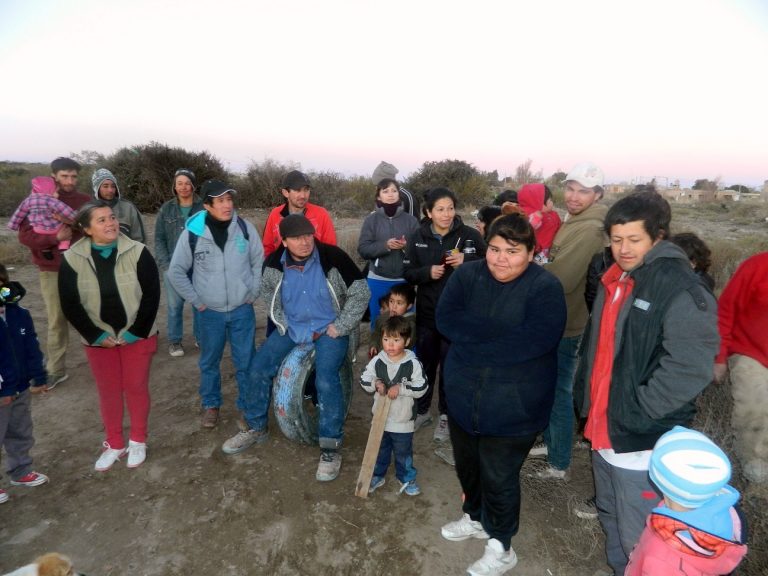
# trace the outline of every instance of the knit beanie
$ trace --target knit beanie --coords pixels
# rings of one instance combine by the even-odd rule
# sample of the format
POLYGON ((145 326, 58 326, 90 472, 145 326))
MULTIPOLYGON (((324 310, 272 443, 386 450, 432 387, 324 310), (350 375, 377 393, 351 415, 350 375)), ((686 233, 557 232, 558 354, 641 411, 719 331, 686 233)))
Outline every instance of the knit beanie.
POLYGON ((56 192, 56 184, 53 178, 49 176, 39 176, 31 179, 31 185, 33 193, 51 196, 56 192))
POLYGON ((196 178, 194 173, 191 169, 181 168, 175 172, 172 185, 172 189, 175 195, 176 191, 175 189, 176 181, 177 176, 186 176, 190 181, 192 185, 193 190, 196 190, 196 178))
POLYGON ((95 170, 92 176, 92 188, 94 193, 94 197, 98 200, 99 198, 98 191, 102 183, 106 180, 112 181, 115 185, 117 190, 116 194, 116 198, 120 198, 120 192, 118 183, 114 175, 109 170, 102 168, 95 170))
POLYGON ((374 185, 378 185, 383 179, 388 178, 395 180, 397 175, 399 171, 395 166, 387 162, 382 161, 375 169, 371 178, 374 185))
POLYGON ((712 498, 727 484, 731 477, 731 464, 726 454, 703 433, 680 426, 675 426, 672 430, 661 436, 657 442, 651 455, 649 470, 650 477, 663 494, 675 502, 687 508, 697 508, 705 504, 712 498))

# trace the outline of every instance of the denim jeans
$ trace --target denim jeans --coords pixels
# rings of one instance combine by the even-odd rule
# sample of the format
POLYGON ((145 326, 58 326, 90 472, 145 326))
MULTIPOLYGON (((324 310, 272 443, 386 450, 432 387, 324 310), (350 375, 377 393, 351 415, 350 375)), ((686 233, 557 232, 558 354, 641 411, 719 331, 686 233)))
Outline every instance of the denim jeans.
POLYGON ((573 383, 578 360, 578 352, 582 335, 571 337, 563 337, 558 345, 557 358, 558 362, 557 377, 553 406, 551 412, 549 424, 544 433, 544 439, 548 448, 548 460, 550 465, 559 470, 565 470, 569 468, 571 461, 575 412, 573 404, 573 383))
POLYGON ((417 472, 413 465, 413 432, 407 433, 398 433, 384 431, 374 470, 374 476, 385 476, 391 460, 391 456, 394 455, 396 477, 402 483, 407 483, 416 478, 417 472))
POLYGON ((239 396, 243 396, 249 385, 248 370, 254 349, 255 325, 255 314, 252 304, 244 304, 228 312, 219 312, 207 309, 197 313, 200 333, 200 351, 199 366, 201 373, 201 378, 199 391, 203 408, 215 408, 221 406, 221 379, 220 366, 225 344, 229 340, 233 363, 235 367, 239 396))
MULTIPOLYGON (((318 435, 321 448, 340 448, 343 439, 344 407, 339 371, 345 359, 349 341, 349 336, 334 338, 323 335, 314 342, 315 350, 315 384, 318 396, 318 435)), ((249 383, 245 393, 241 393, 238 406, 250 428, 256 430, 266 430, 271 397, 273 381, 284 359, 296 345, 288 335, 280 335, 279 331, 274 331, 255 352, 249 370, 249 383)))
MULTIPOLYGON (((163 275, 164 287, 167 303, 167 333, 169 343, 181 343, 183 336, 183 316, 185 300, 178 293, 174 288, 169 280, 167 270, 163 275)), ((193 307, 193 334, 197 342, 200 342, 197 312, 193 307)))

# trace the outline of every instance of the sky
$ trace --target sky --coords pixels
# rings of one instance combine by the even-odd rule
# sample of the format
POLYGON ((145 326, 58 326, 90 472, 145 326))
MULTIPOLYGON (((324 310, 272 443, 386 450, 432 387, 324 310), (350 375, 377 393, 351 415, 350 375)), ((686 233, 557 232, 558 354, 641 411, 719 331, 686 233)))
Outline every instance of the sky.
POLYGON ((608 182, 692 180, 718 177, 726 184, 761 185, 768 177, 768 3, 763 0, 512 0, 498 1, 242 0, 0 0, 0 160, 49 162, 54 157, 91 149, 107 155, 122 147, 156 142, 214 154, 232 171, 244 171, 250 163, 270 159, 310 169, 368 176, 382 159, 397 165, 403 178, 431 160, 458 159, 505 177, 528 158, 546 176, 589 159, 603 168, 608 182))

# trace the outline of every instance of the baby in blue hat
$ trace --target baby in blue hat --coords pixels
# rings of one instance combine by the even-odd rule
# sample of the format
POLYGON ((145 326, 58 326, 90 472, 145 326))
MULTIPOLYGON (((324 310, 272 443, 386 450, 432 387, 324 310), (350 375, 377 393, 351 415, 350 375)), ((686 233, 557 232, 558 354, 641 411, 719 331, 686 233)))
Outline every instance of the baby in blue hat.
POLYGON ((725 453, 704 434, 681 426, 677 426, 659 438, 652 453, 649 469, 650 478, 663 494, 665 500, 651 512, 639 541, 631 555, 625 576, 698 574, 702 576, 729 574, 738 566, 747 551, 745 530, 737 503, 741 494, 727 483, 731 477, 731 464, 725 453))

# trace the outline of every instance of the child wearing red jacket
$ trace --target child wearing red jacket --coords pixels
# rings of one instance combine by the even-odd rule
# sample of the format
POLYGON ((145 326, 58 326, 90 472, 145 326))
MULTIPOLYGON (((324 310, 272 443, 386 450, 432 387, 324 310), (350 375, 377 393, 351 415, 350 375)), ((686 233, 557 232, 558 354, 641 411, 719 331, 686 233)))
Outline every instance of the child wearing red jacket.
POLYGON ((653 449, 649 467, 650 478, 663 494, 665 500, 649 514, 645 528, 625 570, 625 576, 712 576, 730 574, 739 564, 747 551, 745 528, 737 506, 739 492, 727 484, 731 476, 731 465, 725 453, 704 434, 681 426, 675 426, 672 430, 661 436, 653 449))
POLYGON ((555 236, 561 225, 560 217, 555 210, 551 190, 545 185, 540 183, 524 184, 518 192, 519 207, 524 211, 535 231, 536 240, 535 253, 535 261, 540 264, 548 262, 549 252, 555 236))

